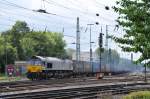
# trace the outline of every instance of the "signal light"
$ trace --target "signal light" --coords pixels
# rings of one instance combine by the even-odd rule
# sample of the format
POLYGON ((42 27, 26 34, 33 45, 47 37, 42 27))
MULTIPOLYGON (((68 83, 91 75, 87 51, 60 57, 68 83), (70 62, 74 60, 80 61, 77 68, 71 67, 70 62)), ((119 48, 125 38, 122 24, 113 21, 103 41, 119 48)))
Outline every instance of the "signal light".
POLYGON ((102 48, 103 42, 103 33, 100 33, 99 38, 99 44, 100 48, 102 48))

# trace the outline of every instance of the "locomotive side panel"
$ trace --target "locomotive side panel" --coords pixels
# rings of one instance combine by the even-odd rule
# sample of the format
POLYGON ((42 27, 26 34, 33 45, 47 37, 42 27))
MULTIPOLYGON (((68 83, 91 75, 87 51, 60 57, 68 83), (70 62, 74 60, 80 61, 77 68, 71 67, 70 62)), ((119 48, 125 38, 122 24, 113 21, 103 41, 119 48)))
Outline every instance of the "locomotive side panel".
POLYGON ((46 70, 73 70, 72 61, 68 60, 62 60, 54 58, 50 58, 46 59, 45 63, 46 61, 46 68, 47 66, 46 70))

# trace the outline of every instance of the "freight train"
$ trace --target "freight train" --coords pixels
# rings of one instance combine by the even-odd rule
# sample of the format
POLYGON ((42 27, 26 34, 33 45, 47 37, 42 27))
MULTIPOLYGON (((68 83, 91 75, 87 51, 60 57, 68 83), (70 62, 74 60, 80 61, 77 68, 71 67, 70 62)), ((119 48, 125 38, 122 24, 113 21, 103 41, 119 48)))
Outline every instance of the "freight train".
POLYGON ((92 76, 97 74, 101 72, 101 74, 100 75, 104 73, 105 70, 105 73, 109 73, 111 72, 110 69, 106 71, 106 69, 101 67, 100 69, 99 64, 99 62, 93 62, 91 66, 89 62, 82 61, 78 62, 70 60, 65 60, 57 58, 51 57, 34 56, 28 61, 27 70, 27 78, 32 79, 30 80, 35 80, 39 79, 39 80, 43 79, 58 78, 66 78, 82 76, 92 76))

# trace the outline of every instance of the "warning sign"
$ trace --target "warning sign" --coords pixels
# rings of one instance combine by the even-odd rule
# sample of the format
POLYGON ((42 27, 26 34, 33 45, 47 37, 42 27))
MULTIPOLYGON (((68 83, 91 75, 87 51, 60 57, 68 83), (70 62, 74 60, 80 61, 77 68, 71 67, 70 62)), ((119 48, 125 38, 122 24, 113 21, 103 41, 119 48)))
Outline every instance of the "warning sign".
POLYGON ((8 77, 9 76, 13 76, 15 72, 15 69, 13 65, 7 65, 6 68, 8 77))

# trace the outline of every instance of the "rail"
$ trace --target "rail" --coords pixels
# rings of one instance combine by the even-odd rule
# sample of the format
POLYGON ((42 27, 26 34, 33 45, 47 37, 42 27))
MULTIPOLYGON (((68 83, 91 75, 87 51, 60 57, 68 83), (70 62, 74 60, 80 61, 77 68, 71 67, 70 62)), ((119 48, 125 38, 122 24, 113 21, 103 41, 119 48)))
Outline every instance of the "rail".
POLYGON ((44 89, 42 92, 42 90, 35 92, 30 92, 30 91, 25 93, 11 94, 0 95, 0 98, 11 99, 19 99, 26 98, 30 99, 30 98, 34 99, 34 98, 38 99, 39 97, 39 99, 43 98, 41 99, 52 98, 58 99, 73 98, 77 98, 81 97, 81 99, 82 99, 83 96, 83 98, 90 97, 96 97, 100 95, 103 95, 105 93, 111 93, 112 95, 121 94, 127 94, 127 93, 139 90, 149 90, 150 88, 149 83, 140 82, 136 83, 132 82, 126 82, 122 83, 118 83, 112 84, 114 83, 103 85, 99 86, 101 85, 94 86, 96 85, 91 86, 93 85, 81 86, 77 86, 73 88, 72 87, 68 88, 68 86, 66 89, 64 88, 56 90, 48 90, 44 91, 44 89))

